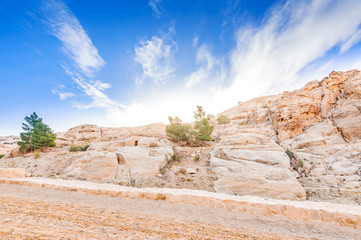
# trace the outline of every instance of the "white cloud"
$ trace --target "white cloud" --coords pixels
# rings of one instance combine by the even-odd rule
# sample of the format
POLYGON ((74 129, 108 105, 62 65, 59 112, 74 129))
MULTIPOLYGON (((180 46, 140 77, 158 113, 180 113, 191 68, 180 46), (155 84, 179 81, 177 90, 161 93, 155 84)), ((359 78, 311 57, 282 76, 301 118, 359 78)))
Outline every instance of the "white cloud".
POLYGON ((245 27, 240 29, 236 39, 237 45, 232 54, 231 61, 231 75, 233 80, 230 87, 219 89, 216 95, 216 101, 219 107, 227 108, 235 105, 238 100, 246 100, 260 95, 278 92, 282 89, 277 87, 285 83, 299 79, 301 71, 309 64, 322 57, 331 49, 336 46, 341 46, 341 52, 345 51, 359 40, 359 26, 361 22, 361 1, 355 0, 345 0, 330 1, 288 1, 282 6, 276 6, 261 27, 245 27))
MULTIPOLYGON (((312 66, 317 60, 321 61, 328 51, 336 47, 340 48, 340 54, 345 52, 352 48, 359 40, 361 17, 359 13, 361 8, 361 2, 356 0, 340 1, 333 1, 288 1, 282 6, 276 6, 259 27, 250 26, 239 29, 236 39, 237 45, 231 52, 229 72, 226 72, 223 60, 212 55, 211 48, 205 44, 198 47, 195 62, 200 67, 186 78, 184 86, 172 87, 167 84, 167 90, 152 91, 151 98, 148 93, 137 97, 137 101, 126 106, 111 99, 103 91, 111 86, 100 81, 86 81, 80 74, 66 70, 79 87, 92 101, 87 104, 74 104, 79 108, 87 108, 97 107, 105 110, 111 126, 132 126, 162 121, 166 123, 168 115, 179 116, 185 121, 192 121, 192 112, 197 104, 205 107, 206 111, 214 114, 233 106, 240 100, 247 100, 260 95, 281 91, 283 84, 302 79, 304 69, 309 69, 307 79, 312 81, 311 77, 336 66, 337 61, 329 58, 312 66), (230 86, 219 88, 227 74, 231 79, 230 86)), ((142 65, 143 73, 137 80, 139 85, 146 80, 153 80, 156 84, 163 83, 171 77, 174 71, 173 55, 177 45, 166 37, 153 36, 150 40, 142 41, 135 49, 135 61, 142 65)), ((361 66, 361 59, 353 59, 348 66, 356 65, 361 66)), ((196 48, 199 40, 194 40, 196 48)))
POLYGON ((55 95, 58 95, 60 100, 65 100, 69 98, 77 96, 74 93, 70 92, 61 92, 54 89, 50 91, 55 95))
POLYGON ((349 50, 350 48, 361 40, 361 28, 360 30, 356 32, 353 36, 346 40, 341 46, 340 53, 343 53, 349 50))
MULTIPOLYGON (((59 39, 63 44, 63 49, 65 54, 72 59, 76 67, 80 69, 83 74, 89 78, 93 77, 95 71, 100 70, 104 64, 104 60, 100 56, 96 48, 75 16, 63 2, 59 1, 44 1, 43 9, 47 19, 47 23, 51 28, 51 33, 59 39)), ((91 99, 91 102, 87 104, 79 103, 74 103, 73 106, 80 109, 101 108, 105 110, 107 114, 107 116, 111 118, 114 114, 126 109, 128 107, 109 98, 103 91, 104 90, 110 88, 110 84, 97 80, 86 80, 81 74, 62 65, 67 75, 69 75, 77 85, 79 90, 91 99)), ((65 100, 76 95, 74 93, 52 90, 52 93, 58 95, 61 100, 65 100)), ((66 87, 62 84, 58 86, 61 89, 66 87)))
POLYGON ((161 1, 162 0, 150 0, 148 4, 149 4, 149 5, 152 9, 154 13, 157 17, 160 17, 161 16, 161 12, 160 12, 158 4, 159 5, 161 1))
POLYGON ((173 76, 170 75, 174 72, 173 61, 173 56, 176 46, 173 41, 166 41, 166 37, 162 38, 156 37, 158 36, 153 36, 151 40, 141 41, 139 45, 135 47, 135 56, 134 60, 140 64, 141 64, 143 71, 143 76, 135 80, 138 85, 143 83, 147 79, 151 79, 155 84, 164 83, 173 76))
POLYGON ((190 88, 201 82, 207 82, 208 84, 216 82, 222 82, 225 77, 225 72, 222 61, 217 59, 212 55, 210 47, 206 44, 202 44, 197 50, 196 59, 196 63, 201 65, 198 70, 192 73, 185 78, 186 86, 188 88, 190 88))
POLYGON ((120 110, 120 109, 124 109, 127 107, 126 106, 112 100, 98 88, 96 84, 92 84, 83 79, 81 75, 75 72, 73 72, 68 69, 64 67, 66 74, 70 76, 78 85, 78 88, 88 96, 92 99, 92 102, 88 104, 75 104, 74 106, 80 109, 87 109, 95 107, 103 108, 107 110, 109 113, 120 110))
POLYGON ((105 63, 103 59, 99 56, 97 48, 93 44, 91 40, 81 25, 78 20, 65 4, 61 1, 50 0, 48 1, 43 1, 43 11, 46 18, 46 21, 50 29, 51 34, 58 38, 63 43, 63 52, 73 60, 82 72, 84 74, 89 77, 93 76, 94 71, 99 70, 105 63))

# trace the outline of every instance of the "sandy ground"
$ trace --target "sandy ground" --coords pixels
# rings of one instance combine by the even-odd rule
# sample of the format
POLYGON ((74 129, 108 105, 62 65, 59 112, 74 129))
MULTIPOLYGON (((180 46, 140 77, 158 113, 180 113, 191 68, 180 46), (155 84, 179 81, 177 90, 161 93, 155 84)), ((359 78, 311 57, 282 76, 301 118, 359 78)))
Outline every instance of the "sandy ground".
POLYGON ((331 226, 324 224, 313 224, 276 218, 271 218, 202 207, 141 199, 114 198, 100 195, 92 195, 76 192, 69 192, 15 185, 0 184, 0 239, 361 239, 361 231, 349 228, 331 226))

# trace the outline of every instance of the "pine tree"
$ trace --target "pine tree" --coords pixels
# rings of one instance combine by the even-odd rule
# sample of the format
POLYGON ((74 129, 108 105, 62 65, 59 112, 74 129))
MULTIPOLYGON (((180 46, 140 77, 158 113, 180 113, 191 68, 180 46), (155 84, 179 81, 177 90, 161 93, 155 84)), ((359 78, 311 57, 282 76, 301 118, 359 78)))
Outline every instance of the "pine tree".
POLYGON ((206 115, 205 111, 204 111, 202 106, 197 106, 197 110, 195 111, 194 112, 194 116, 195 122, 193 134, 195 135, 195 139, 201 141, 210 141, 212 132, 213 132, 214 126, 210 125, 208 119, 205 117, 206 115))
POLYGON ((56 146, 55 142, 56 138, 56 134, 45 124, 42 122, 40 122, 34 126, 31 136, 31 142, 32 148, 36 149, 40 149, 43 148, 47 149, 47 147, 54 147, 56 146))
POLYGON ((42 122, 42 118, 39 118, 35 112, 29 116, 25 117, 26 123, 22 123, 22 129, 25 131, 20 134, 21 141, 17 142, 20 147, 20 151, 23 152, 24 150, 29 151, 36 149, 51 147, 55 147, 55 143, 56 135, 47 125, 42 122))
POLYGON ((20 133, 21 142, 20 140, 18 143, 19 147, 20 145, 20 150, 21 152, 25 150, 30 150, 32 149, 31 144, 31 134, 35 125, 42 121, 42 119, 38 117, 38 116, 34 111, 34 113, 29 116, 31 117, 26 116, 25 119, 26 123, 22 123, 22 128, 25 132, 20 133))

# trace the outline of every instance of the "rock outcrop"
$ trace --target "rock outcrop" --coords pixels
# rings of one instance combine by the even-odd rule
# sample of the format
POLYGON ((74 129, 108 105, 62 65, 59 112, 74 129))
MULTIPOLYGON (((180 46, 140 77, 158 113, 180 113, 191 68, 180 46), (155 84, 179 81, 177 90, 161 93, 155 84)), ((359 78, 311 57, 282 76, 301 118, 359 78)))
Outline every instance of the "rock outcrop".
POLYGON ((48 153, 41 153, 40 159, 35 159, 31 152, 20 157, 17 150, 8 151, 5 157, 0 162, 0 167, 13 167, 26 168, 29 175, 47 177, 81 179, 135 186, 152 186, 183 187, 193 186, 212 191, 237 195, 254 195, 268 198, 291 199, 309 199, 333 201, 347 203, 361 203, 361 73, 356 70, 344 72, 334 72, 320 81, 312 81, 300 89, 277 95, 252 99, 222 113, 231 119, 231 123, 217 125, 212 136, 214 140, 203 147, 186 147, 172 142, 166 137, 164 124, 154 124, 132 128, 106 128, 93 125, 76 126, 65 133, 57 133, 57 148, 48 153), (70 145, 88 146, 85 152, 69 153, 68 149, 70 145), (172 156, 176 158, 180 154, 188 164, 168 161, 172 156), (175 181, 171 185, 168 181, 175 181))
MULTIPOLYGON (((308 199, 316 199, 336 201, 340 199, 350 203, 361 203, 361 197, 361 75, 359 71, 353 70, 346 72, 333 72, 321 81, 314 81, 307 84, 301 89, 279 95, 253 99, 222 113, 233 119, 229 125, 217 127, 216 136, 221 139, 215 149, 212 160, 214 170, 218 172, 218 179, 214 185, 226 193, 232 184, 242 182, 239 187, 232 188, 231 192, 237 193, 236 189, 241 189, 242 193, 249 191, 256 195, 266 196, 271 192, 281 191, 286 186, 299 190, 300 185, 293 182, 291 175, 295 174, 307 193, 308 199), (271 172, 276 177, 278 170, 283 173, 280 178, 275 181, 274 187, 270 189, 263 178, 267 178, 271 172), (280 154, 289 152, 290 168, 280 162, 286 162, 285 156, 280 154), (254 184, 256 178, 258 183, 266 189, 265 193, 254 184), (233 142, 228 139, 239 139, 233 142), (230 147, 232 154, 228 154, 230 147), (288 184, 284 185, 285 180, 288 184)), ((300 191, 296 191, 294 196, 299 196, 300 191)), ((288 188, 287 193, 293 192, 288 188)))

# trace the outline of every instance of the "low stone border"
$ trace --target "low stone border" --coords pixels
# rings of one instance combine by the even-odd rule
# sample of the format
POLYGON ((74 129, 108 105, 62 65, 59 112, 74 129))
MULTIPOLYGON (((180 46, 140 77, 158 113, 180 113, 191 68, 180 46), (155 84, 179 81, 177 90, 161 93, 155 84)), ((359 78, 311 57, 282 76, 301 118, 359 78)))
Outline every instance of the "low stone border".
POLYGON ((336 204, 324 202, 298 201, 268 199, 252 196, 235 196, 196 190, 180 189, 158 188, 134 188, 110 184, 83 181, 39 178, 13 179, 0 178, 0 184, 12 184, 21 185, 66 191, 76 191, 90 194, 101 195, 107 195, 113 197, 124 197, 138 199, 162 200, 170 203, 187 204, 219 209, 223 209, 231 211, 244 212, 255 215, 260 215, 274 217, 283 217, 294 220, 300 220, 308 222, 312 221, 361 229, 361 206, 336 204))
POLYGON ((26 174, 26 169, 24 168, 0 168, 0 178, 25 178, 26 174))

